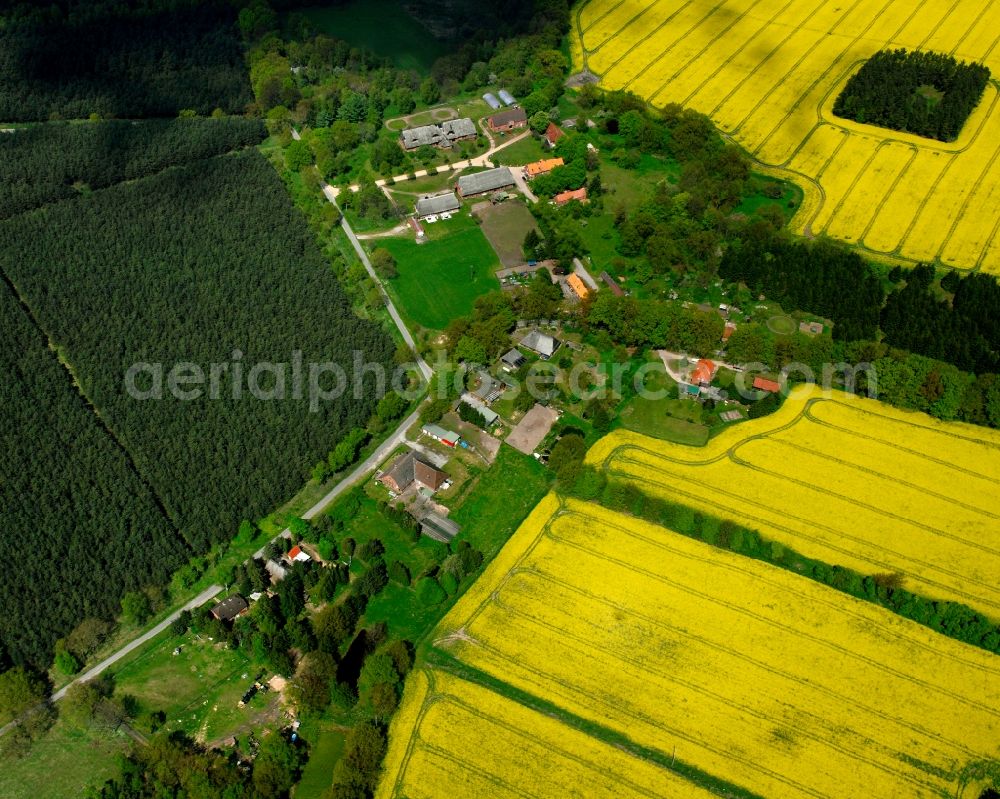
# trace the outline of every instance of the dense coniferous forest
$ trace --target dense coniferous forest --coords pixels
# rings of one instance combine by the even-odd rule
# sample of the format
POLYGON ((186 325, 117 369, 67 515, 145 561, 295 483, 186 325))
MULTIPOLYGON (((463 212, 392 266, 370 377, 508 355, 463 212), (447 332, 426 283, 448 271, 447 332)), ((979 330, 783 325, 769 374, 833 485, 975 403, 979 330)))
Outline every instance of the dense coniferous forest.
POLYGON ((148 3, 96 2, 69 2, 40 5, 19 4, 5 17, 0 33, 0 120, 25 121, 59 118, 171 116, 187 108, 207 116, 217 107, 226 112, 240 112, 251 99, 233 6, 218 1, 201 4, 164 0, 148 3))
MULTIPOLYGON (((339 361, 350 376, 354 349, 366 360, 391 367, 393 343, 377 325, 357 318, 299 212, 294 209, 277 174, 256 150, 198 162, 40 209, 0 223, 0 265, 72 366, 82 389, 127 448, 189 544, 197 551, 234 534, 240 519, 262 516, 297 490, 313 465, 351 428, 365 426, 378 398, 370 382, 358 392, 310 411, 306 389, 302 399, 263 401, 249 396, 247 379, 253 365, 263 362, 290 363, 301 350, 306 385, 309 362, 339 361), (163 363, 163 400, 135 400, 126 393, 123 375, 136 362, 163 363), (167 387, 168 372, 178 361, 198 364, 207 378, 201 400, 185 402, 174 399, 167 387), (212 363, 231 364, 235 350, 241 351, 242 379, 234 381, 234 366, 219 376, 220 400, 208 399, 208 377, 212 363), (243 385, 242 399, 232 398, 235 382, 243 385)), ((292 394, 291 368, 285 374, 286 397, 292 394)), ((269 371, 260 383, 274 385, 269 371)))
POLYGON ((165 581, 187 556, 186 547, 158 506, 152 492, 132 468, 128 456, 103 427, 72 385, 72 380, 5 282, 0 281, 0 404, 4 413, 0 434, 4 456, 0 462, 0 539, 10 562, 0 586, 0 647, 17 663, 46 668, 54 640, 67 634, 84 616, 109 617, 117 614, 122 593, 165 581))
POLYGON ((848 82, 834 103, 834 113, 840 117, 944 141, 954 141, 981 98, 990 77, 990 69, 980 64, 959 62, 952 56, 930 52, 909 52, 904 49, 877 52, 848 82))
POLYGON ((950 303, 936 294, 932 286, 935 276, 933 267, 922 265, 905 274, 905 285, 890 294, 883 310, 881 325, 888 343, 933 358, 947 361, 965 370, 978 373, 995 372, 1000 368, 1000 330, 995 323, 1000 311, 1000 287, 991 275, 971 274, 960 280, 955 274, 954 298, 950 303))
POLYGON ((823 240, 813 243, 804 242, 773 234, 770 228, 758 225, 739 242, 728 249, 720 264, 719 275, 727 280, 746 283, 755 294, 763 292, 780 303, 825 316, 835 321, 834 336, 840 340, 871 339, 877 336, 879 321, 879 313, 884 300, 884 291, 874 270, 857 253, 823 240))
POLYGON ((262 121, 233 117, 217 119, 178 119, 138 122, 115 120, 93 123, 54 123, 23 128, 0 137, 0 218, 5 218, 48 202, 75 197, 82 188, 96 189, 149 175, 159 170, 256 144, 266 136, 262 121))

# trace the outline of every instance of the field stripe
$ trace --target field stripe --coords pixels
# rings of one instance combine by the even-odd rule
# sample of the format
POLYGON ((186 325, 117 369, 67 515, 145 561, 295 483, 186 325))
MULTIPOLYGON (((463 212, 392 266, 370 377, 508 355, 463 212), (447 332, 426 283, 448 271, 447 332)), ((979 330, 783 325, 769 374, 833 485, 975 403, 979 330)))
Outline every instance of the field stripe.
MULTIPOLYGON (((728 516, 735 519, 745 519, 747 506, 777 518, 784 518, 802 524, 803 528, 793 528, 769 518, 767 523, 770 528, 784 532, 793 540, 804 540, 812 543, 817 549, 836 552, 854 561, 866 563, 878 570, 894 572, 909 563, 921 568, 912 570, 909 576, 928 586, 936 588, 945 596, 957 597, 974 607, 985 605, 991 607, 1000 615, 1000 600, 987 598, 997 592, 997 586, 974 578, 941 565, 893 550, 884 544, 856 536, 845 530, 834 528, 817 521, 716 486, 710 487, 708 497, 678 488, 675 484, 662 482, 646 475, 636 475, 624 468, 608 465, 605 471, 614 476, 621 476, 631 481, 658 486, 666 493, 694 501, 696 506, 705 505, 726 511, 728 516), (960 586, 971 583, 988 590, 987 594, 972 594, 960 586), (861 551, 848 549, 837 544, 837 540, 848 540, 861 547, 861 551), (864 550, 875 550, 894 556, 895 560, 888 561, 864 550), (808 534, 808 528, 823 531, 829 538, 808 534), (949 583, 933 578, 934 573, 952 578, 949 583), (730 504, 722 501, 723 496, 730 504)), ((670 473, 672 480, 687 486, 705 488, 705 484, 694 476, 670 473)), ((626 459, 626 464, 630 462, 650 469, 643 461, 630 461, 626 459)), ((618 461, 624 456, 615 455, 618 461)))

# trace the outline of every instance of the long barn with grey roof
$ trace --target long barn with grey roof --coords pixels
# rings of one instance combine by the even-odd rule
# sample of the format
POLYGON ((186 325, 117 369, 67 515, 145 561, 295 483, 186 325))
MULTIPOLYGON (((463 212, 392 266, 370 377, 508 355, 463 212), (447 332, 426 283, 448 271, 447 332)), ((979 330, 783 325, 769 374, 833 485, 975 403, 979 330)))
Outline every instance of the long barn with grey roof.
POLYGON ((503 166, 473 174, 459 176, 457 189, 460 196, 467 197, 509 187, 515 184, 510 168, 503 166))
POLYGON ((416 215, 421 218, 432 215, 454 211, 460 208, 460 202, 452 191, 446 193, 420 198, 416 204, 416 215))

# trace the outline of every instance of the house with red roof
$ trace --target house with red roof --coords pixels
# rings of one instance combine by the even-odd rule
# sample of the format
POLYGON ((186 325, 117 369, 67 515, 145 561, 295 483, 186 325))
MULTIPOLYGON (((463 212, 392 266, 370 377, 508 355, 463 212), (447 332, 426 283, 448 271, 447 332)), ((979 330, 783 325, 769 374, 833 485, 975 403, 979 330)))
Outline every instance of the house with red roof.
POLYGON ((289 562, 305 562, 311 560, 310 556, 298 545, 295 545, 286 555, 289 562))
POLYGON ((550 122, 543 136, 545 142, 549 148, 554 148, 557 142, 566 135, 562 129, 554 123, 550 122))
POLYGON ((761 376, 754 377, 753 388, 763 391, 774 393, 779 392, 781 388, 780 384, 776 381, 765 378, 761 376))
POLYGON ((696 385, 709 385, 714 377, 717 370, 717 366, 713 361, 706 359, 701 359, 696 364, 690 375, 690 382, 696 385))

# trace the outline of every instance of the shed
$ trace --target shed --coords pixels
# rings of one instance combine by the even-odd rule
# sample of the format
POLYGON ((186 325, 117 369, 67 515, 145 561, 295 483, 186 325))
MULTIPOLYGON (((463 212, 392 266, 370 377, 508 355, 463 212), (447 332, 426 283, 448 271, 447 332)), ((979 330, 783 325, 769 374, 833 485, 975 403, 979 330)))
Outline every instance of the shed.
POLYGON ((513 348, 501 357, 502 368, 506 371, 511 372, 516 370, 522 366, 527 361, 519 350, 513 348))
POLYGON ((420 520, 421 528, 421 532, 431 538, 446 543, 450 542, 460 531, 461 527, 454 521, 436 512, 429 512, 420 520))
POLYGON ((422 432, 434 439, 450 447, 456 447, 460 440, 459 434, 445 429, 435 424, 428 424, 422 427, 422 432))
POLYGON ((485 102, 489 105, 491 109, 498 110, 502 108, 502 104, 493 93, 485 93, 482 97, 485 102))
POLYGON ((460 207, 460 202, 452 190, 445 193, 421 197, 416 204, 415 211, 417 216, 423 218, 432 215, 458 210, 460 207))
POLYGON ((780 391, 782 389, 779 382, 765 378, 761 376, 754 377, 753 388, 767 392, 775 393, 780 391))
POLYGON ((553 337, 535 330, 533 330, 526 335, 520 343, 524 346, 539 354, 543 359, 547 359, 552 356, 559 346, 559 342, 553 337))
POLYGON ((502 166, 496 168, 472 174, 460 176, 457 183, 457 190, 460 197, 467 197, 501 189, 514 185, 514 179, 508 167, 502 166))
POLYGON ((248 610, 249 605, 244 598, 238 595, 233 595, 214 606, 211 610, 212 616, 218 620, 224 622, 230 622, 248 610))
POLYGON ((487 425, 492 425, 499 418, 498 414, 487 406, 477 397, 467 392, 462 395, 462 401, 478 410, 484 418, 487 425))
POLYGON ((516 104, 516 100, 512 94, 505 89, 501 89, 498 93, 500 99, 504 104, 508 106, 516 104))
POLYGON ((602 280, 616 296, 623 296, 624 292, 622 289, 614 279, 607 271, 603 271, 600 276, 602 280))

